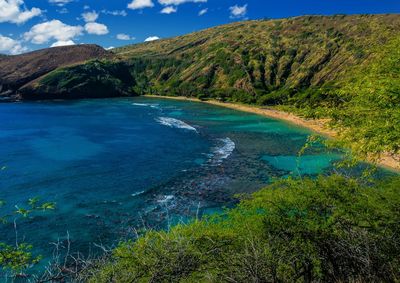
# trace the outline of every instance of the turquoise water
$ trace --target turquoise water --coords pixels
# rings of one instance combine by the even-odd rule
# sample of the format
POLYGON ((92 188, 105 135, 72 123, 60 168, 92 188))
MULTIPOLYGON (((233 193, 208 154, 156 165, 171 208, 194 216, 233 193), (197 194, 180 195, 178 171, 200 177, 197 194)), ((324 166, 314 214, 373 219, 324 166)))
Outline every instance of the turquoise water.
MULTIPOLYGON (((5 199, 9 205, 2 209, 12 211, 14 203, 22 207, 26 199, 37 196, 44 200, 57 202, 57 209, 53 212, 41 213, 18 221, 19 238, 33 244, 38 252, 49 258, 53 248, 51 242, 64 241, 68 232, 73 250, 96 253, 96 243, 111 247, 121 239, 135 236, 134 230, 146 227, 164 228, 179 221, 185 221, 198 214, 211 213, 235 204, 234 194, 253 192, 263 187, 274 178, 292 175, 312 175, 331 172, 333 161, 340 159, 340 155, 315 149, 308 150, 305 156, 298 158, 297 154, 304 144, 310 132, 306 130, 264 117, 199 103, 146 98, 116 99, 0 104, 0 174, 0 199, 5 199)), ((11 223, 0 227, 0 238, 12 244, 16 238, 11 223)))

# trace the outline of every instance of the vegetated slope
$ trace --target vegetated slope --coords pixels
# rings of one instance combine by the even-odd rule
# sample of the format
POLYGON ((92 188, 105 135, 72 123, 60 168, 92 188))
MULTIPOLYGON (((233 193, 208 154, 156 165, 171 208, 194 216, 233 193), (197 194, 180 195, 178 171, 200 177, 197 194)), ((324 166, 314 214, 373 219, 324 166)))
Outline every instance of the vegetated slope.
POLYGON ((342 77, 354 66, 369 60, 374 46, 383 45, 396 34, 400 34, 400 15, 367 15, 365 16, 309 16, 278 20, 249 21, 231 24, 175 38, 116 49, 116 53, 131 64, 135 79, 134 90, 138 94, 146 93, 209 97, 252 103, 267 104, 275 104, 284 103, 292 97, 311 87, 328 85, 342 77))
MULTIPOLYGON (((124 84, 126 94, 136 95, 141 94, 178 95, 208 97, 251 103, 268 104, 288 103, 290 99, 311 88, 330 85, 349 72, 351 68, 369 60, 374 47, 386 44, 391 37, 400 34, 400 15, 375 15, 343 16, 307 16, 285 19, 240 22, 209 29, 180 37, 124 47, 113 50, 119 59, 119 64, 123 62, 128 65, 132 79, 129 85, 124 84)), ((39 92, 44 96, 68 96, 64 77, 50 73, 48 78, 35 84, 29 91, 29 98, 34 98, 34 94, 39 92)), ((74 77, 75 73, 82 74, 82 69, 68 68, 62 73, 71 72, 69 78, 74 77)), ((85 83, 82 77, 79 82, 85 83)), ((79 87, 74 90, 79 93, 79 87)))
POLYGON ((125 63, 120 61, 96 60, 92 60, 84 64, 76 65, 71 67, 58 69, 50 73, 46 76, 25 86, 19 90, 19 95, 25 99, 37 99, 66 98, 70 99, 79 98, 99 98, 125 96, 132 95, 129 90, 134 79, 130 72, 129 66, 125 63))
POLYGON ((78 45, 74 46, 69 46, 50 48, 13 56, 0 56, 0 95, 11 95, 18 91, 21 87, 46 74, 57 68, 74 64, 85 62, 90 59, 111 58, 112 54, 101 47, 96 45, 78 45))

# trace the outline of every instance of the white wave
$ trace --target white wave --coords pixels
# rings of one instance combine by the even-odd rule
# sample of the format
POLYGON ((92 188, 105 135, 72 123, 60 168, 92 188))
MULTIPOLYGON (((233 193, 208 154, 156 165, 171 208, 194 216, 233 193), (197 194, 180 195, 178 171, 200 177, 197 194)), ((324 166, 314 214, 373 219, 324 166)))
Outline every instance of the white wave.
POLYGON ((144 193, 146 191, 141 191, 139 192, 137 192, 130 195, 133 197, 135 197, 144 193))
POLYGON ((215 147, 213 151, 213 157, 211 161, 214 164, 218 164, 222 163, 222 161, 228 158, 232 153, 235 150, 236 146, 234 142, 229 138, 227 136, 227 138, 220 139, 221 143, 222 141, 222 145, 218 147, 215 147))
POLYGON ((154 104, 142 103, 132 103, 132 105, 137 106, 145 107, 158 108, 159 106, 158 104, 154 104))
POLYGON ((166 195, 164 196, 157 201, 159 203, 166 203, 174 199, 174 196, 172 195, 166 195))
POLYGON ((156 119, 156 121, 163 125, 173 128, 177 128, 189 130, 197 132, 197 130, 192 126, 180 120, 174 118, 164 117, 160 117, 156 119))

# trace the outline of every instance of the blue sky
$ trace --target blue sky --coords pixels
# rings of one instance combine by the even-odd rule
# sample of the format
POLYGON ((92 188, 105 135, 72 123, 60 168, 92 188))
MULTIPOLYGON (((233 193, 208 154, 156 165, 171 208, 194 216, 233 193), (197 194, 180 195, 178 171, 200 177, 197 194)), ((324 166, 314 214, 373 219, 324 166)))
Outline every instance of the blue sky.
POLYGON ((87 43, 95 43, 107 48, 142 42, 146 40, 176 36, 218 25, 247 19, 278 18, 301 15, 318 14, 328 15, 335 14, 394 13, 400 13, 400 0, 112 0, 0 0, 0 53, 15 54, 52 46, 87 43))

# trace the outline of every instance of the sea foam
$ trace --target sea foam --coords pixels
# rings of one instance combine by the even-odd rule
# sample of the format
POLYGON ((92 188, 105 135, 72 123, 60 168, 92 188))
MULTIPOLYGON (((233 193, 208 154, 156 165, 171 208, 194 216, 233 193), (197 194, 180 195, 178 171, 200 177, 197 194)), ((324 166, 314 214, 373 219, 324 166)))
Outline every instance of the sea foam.
POLYGON ((222 145, 214 148, 211 161, 214 164, 219 164, 221 163, 230 156, 235 149, 236 147, 235 143, 229 138, 228 137, 226 138, 220 139, 218 140, 222 142, 222 145))
POLYGON ((164 195, 166 196, 162 196, 157 202, 162 204, 172 201, 174 198, 174 196, 172 195, 164 195))
POLYGON ((180 120, 174 118, 166 117, 160 117, 156 119, 156 121, 163 125, 173 128, 176 128, 188 130, 192 131, 197 132, 196 128, 180 120))
POLYGON ((131 104, 135 106, 148 107, 155 108, 159 108, 159 105, 157 104, 139 103, 133 103, 131 104))
POLYGON ((146 192, 144 191, 139 191, 141 192, 137 192, 130 195, 133 197, 135 197, 140 195, 146 192))

